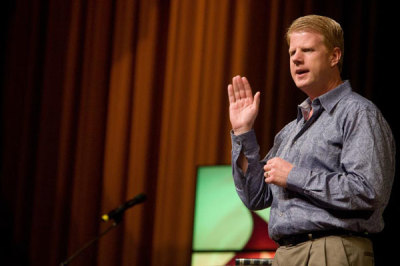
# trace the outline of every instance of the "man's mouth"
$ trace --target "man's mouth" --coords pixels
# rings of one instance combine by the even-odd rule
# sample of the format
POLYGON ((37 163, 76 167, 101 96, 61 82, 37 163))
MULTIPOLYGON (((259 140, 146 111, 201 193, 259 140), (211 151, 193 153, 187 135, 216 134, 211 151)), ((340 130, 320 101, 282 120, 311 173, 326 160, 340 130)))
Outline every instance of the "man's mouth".
POLYGON ((299 69, 295 71, 296 75, 301 76, 309 72, 309 70, 307 69, 299 69))

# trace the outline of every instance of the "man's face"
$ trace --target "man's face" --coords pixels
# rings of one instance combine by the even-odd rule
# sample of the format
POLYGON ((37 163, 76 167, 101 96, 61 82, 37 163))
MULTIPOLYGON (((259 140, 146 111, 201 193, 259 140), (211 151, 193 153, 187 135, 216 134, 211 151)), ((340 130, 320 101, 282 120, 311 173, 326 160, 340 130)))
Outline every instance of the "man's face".
POLYGON ((300 31, 302 32, 294 32, 290 34, 290 45, 289 50, 291 75, 297 87, 304 91, 308 95, 324 90, 331 78, 332 69, 331 62, 331 54, 328 50, 323 41, 323 37, 321 34, 314 32, 300 31))

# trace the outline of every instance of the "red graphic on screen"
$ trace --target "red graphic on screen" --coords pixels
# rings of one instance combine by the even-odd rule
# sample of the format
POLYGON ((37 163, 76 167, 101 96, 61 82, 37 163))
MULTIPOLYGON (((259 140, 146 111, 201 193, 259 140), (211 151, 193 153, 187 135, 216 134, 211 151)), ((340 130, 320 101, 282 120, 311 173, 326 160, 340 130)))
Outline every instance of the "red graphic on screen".
POLYGON ((265 251, 275 251, 279 246, 269 237, 268 230, 268 223, 255 213, 250 211, 252 217, 253 223, 253 230, 251 236, 246 244, 242 250, 246 253, 241 254, 239 251, 226 265, 235 265, 235 259, 240 258, 260 258, 260 252, 265 251))

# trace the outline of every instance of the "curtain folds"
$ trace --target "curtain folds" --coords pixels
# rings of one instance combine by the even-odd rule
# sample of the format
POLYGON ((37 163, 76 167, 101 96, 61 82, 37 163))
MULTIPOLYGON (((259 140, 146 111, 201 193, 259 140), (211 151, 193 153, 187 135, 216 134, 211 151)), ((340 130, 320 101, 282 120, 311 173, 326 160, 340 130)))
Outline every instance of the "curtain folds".
POLYGON ((147 193, 148 201, 127 211, 121 224, 75 260, 73 265, 186 265, 190 262, 196 174, 198 165, 230 164, 230 128, 226 89, 233 76, 239 74, 248 77, 254 91, 261 90, 261 107, 256 127, 263 156, 272 144, 274 135, 296 115, 296 105, 306 97, 296 89, 290 77, 285 30, 296 17, 311 13, 331 16, 341 22, 346 34, 346 44, 344 78, 351 76, 357 91, 372 98, 379 76, 375 77, 378 66, 374 65, 381 57, 373 55, 380 43, 374 42, 382 18, 377 1, 305 1, 185 0, 140 0, 94 1, 32 0, 28 1, 12 1, 8 6, 3 54, 1 109, 2 120, 1 207, 6 218, 1 222, 9 245, 2 255, 17 265, 57 265, 88 241, 107 228, 109 224, 100 222, 100 216, 141 192, 147 193), (359 35, 354 23, 369 25, 359 35), (352 52, 366 64, 360 65, 350 59, 352 52))

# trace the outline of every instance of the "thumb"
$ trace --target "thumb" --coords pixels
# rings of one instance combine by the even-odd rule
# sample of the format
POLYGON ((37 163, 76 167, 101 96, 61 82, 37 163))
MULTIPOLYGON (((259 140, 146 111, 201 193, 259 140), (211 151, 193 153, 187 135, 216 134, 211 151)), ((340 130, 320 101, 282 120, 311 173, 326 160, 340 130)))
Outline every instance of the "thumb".
POLYGON ((254 95, 254 99, 253 104, 257 111, 259 109, 260 99, 260 93, 259 91, 254 95))

